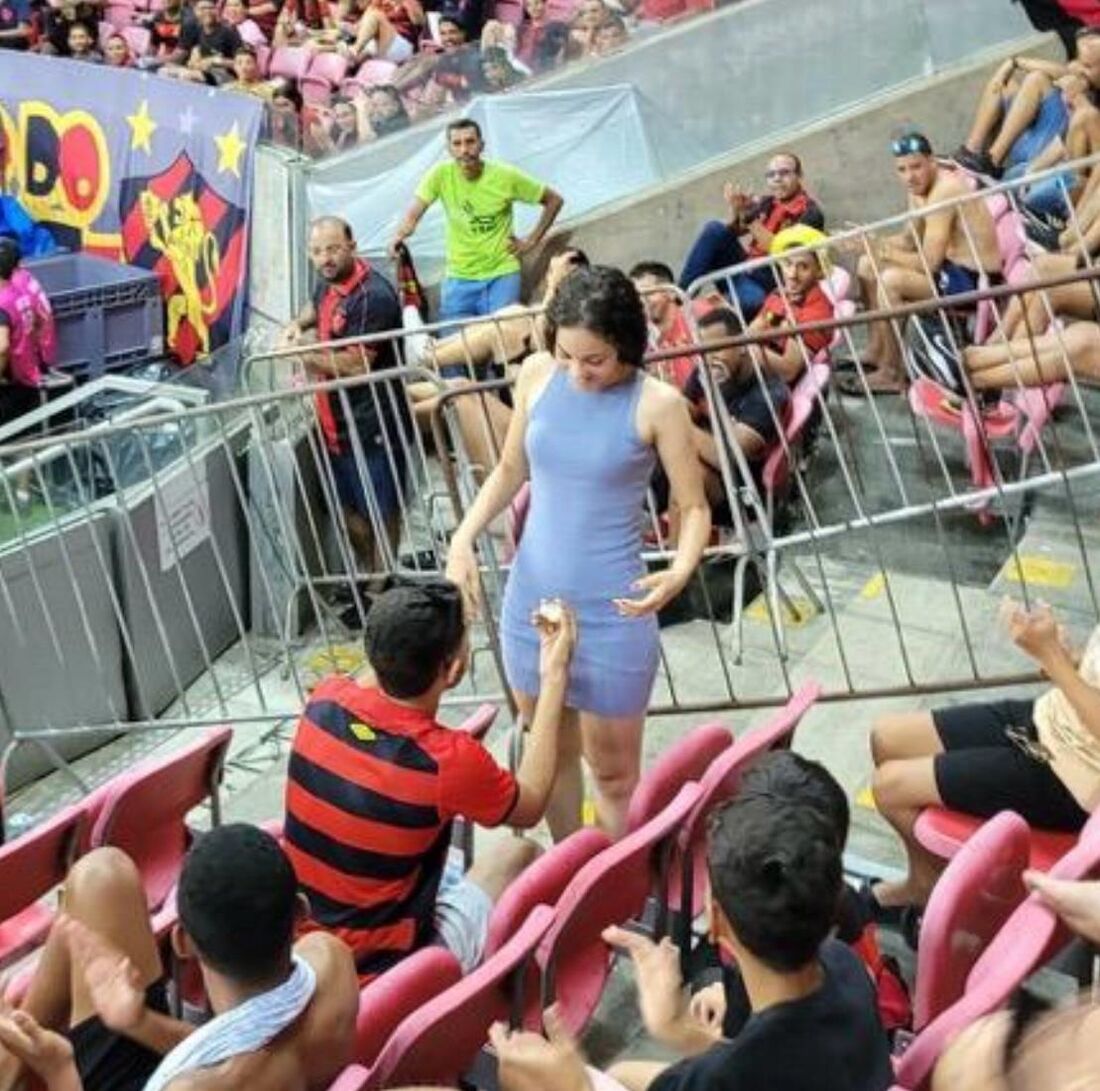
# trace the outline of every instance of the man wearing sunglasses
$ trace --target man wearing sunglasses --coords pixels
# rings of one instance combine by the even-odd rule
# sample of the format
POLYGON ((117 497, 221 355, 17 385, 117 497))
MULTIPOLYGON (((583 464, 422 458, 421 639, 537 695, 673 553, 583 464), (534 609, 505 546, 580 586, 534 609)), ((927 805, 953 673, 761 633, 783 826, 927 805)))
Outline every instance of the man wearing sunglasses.
MULTIPOLYGON (((865 306, 890 308, 939 296, 945 299, 977 289, 983 273, 992 283, 1001 279, 1001 260, 993 221, 984 200, 968 200, 913 219, 900 233, 883 238, 869 235, 855 243, 861 253, 857 268, 865 306)), ((970 195, 970 186, 960 172, 948 169, 937 162, 927 137, 911 131, 897 138, 891 145, 896 175, 908 194, 908 208, 914 212, 970 195)), ((873 394, 899 392, 906 383, 899 339, 888 320, 872 323, 863 363, 867 386, 873 394)), ((845 394, 862 395, 867 391, 857 375, 840 387, 845 394)))
MULTIPOLYGON (((802 163, 797 155, 786 151, 771 158, 765 173, 766 195, 753 196, 734 183, 726 183, 723 194, 729 210, 727 221, 708 221, 694 242, 685 261, 679 283, 685 289, 700 277, 767 255, 774 236, 785 228, 801 223, 819 230, 824 230, 825 218, 821 209, 804 188, 802 163)), ((718 288, 728 297, 733 296, 744 320, 749 322, 758 313, 765 299, 778 286, 772 266, 762 267, 721 279, 718 288)))

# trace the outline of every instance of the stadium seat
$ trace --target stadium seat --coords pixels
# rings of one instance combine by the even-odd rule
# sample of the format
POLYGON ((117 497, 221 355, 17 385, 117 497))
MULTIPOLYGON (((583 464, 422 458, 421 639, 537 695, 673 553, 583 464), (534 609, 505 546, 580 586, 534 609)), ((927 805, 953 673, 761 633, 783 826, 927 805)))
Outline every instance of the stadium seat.
POLYGON ((515 980, 540 943, 554 919, 554 911, 545 905, 536 907, 518 932, 499 950, 465 978, 404 1019, 369 1070, 368 1088, 432 1085, 457 1086, 487 1041, 489 1029, 495 1021, 510 1019, 513 1007, 512 997, 515 980))
POLYGON ((103 20, 116 30, 120 31, 133 25, 133 8, 128 4, 110 4, 104 9, 103 20))
MULTIPOLYGON (((701 792, 698 784, 685 785, 670 805, 646 825, 629 834, 592 859, 580 869, 562 895, 555 910, 553 923, 538 951, 537 960, 542 973, 542 1008, 558 1002, 564 1023, 574 1035, 585 1027, 599 1000, 610 969, 611 953, 601 936, 609 925, 622 925, 639 916, 650 893, 657 889, 659 901, 664 904, 669 859, 674 840, 697 804, 701 792)), ((657 921, 656 934, 660 936, 663 922, 657 921)))
POLYGON ((705 848, 708 821, 713 809, 734 796, 742 774, 763 755, 774 750, 788 748, 801 719, 820 696, 821 686, 813 680, 807 682, 763 725, 742 735, 712 763, 701 780, 699 798, 679 834, 677 848, 679 871, 676 883, 671 887, 669 904, 682 957, 686 961, 691 949, 691 927, 697 913, 701 911, 707 883, 705 848))
POLYGON ((151 911, 160 908, 175 883, 192 837, 185 818, 193 808, 210 799, 213 825, 220 824, 219 787, 232 734, 230 727, 217 727, 174 754, 147 761, 108 784, 102 808, 91 832, 90 847, 110 845, 123 849, 134 861, 140 871, 151 911))
MULTIPOLYGON (((940 807, 924 808, 914 827, 915 836, 922 846, 941 859, 950 860, 982 825, 983 819, 940 807)), ((1075 835, 1068 833, 1030 829, 1029 866, 1041 871, 1049 871, 1056 861, 1066 854, 1076 842, 1075 835)))
POLYGON ((0 966, 7 965, 42 943, 54 919, 54 912, 40 901, 62 883, 85 838, 89 814, 80 804, 64 809, 39 826, 0 847, 0 966))
POLYGON ((310 51, 302 47, 281 47, 273 50, 269 63, 269 76, 298 81, 305 75, 310 65, 311 55, 310 51))
MULTIPOLYGON (((1036 895, 1030 895, 1015 910, 972 968, 962 997, 923 1029, 897 1061, 895 1072, 898 1084, 909 1091, 925 1088, 937 1060, 951 1039, 976 1020, 1003 1006, 1019 984, 1069 940, 1069 934, 1055 913, 1046 907, 1036 895)), ((1077 880, 1096 877, 1100 867, 1100 815, 1093 814, 1074 847, 1051 867, 1050 874, 1058 879, 1077 880)))
POLYGON ((365 61, 358 69, 355 78, 362 87, 367 87, 390 84, 398 68, 395 63, 381 59, 373 58, 365 61))
POLYGON ((1016 813, 1005 811, 986 822, 958 852, 935 885, 921 922, 913 1000, 913 1030, 918 1032, 962 996, 970 971, 1006 920, 1027 895, 1021 876, 1028 864, 1029 834, 1027 823, 1016 813))
POLYGON ((348 1066, 329 1087, 327 1091, 367 1091, 369 1073, 365 1068, 357 1064, 348 1066))
POLYGON ((518 28, 524 22, 524 6, 521 0, 497 0, 494 6, 494 17, 504 23, 518 28))
MULTIPOLYGON (((502 948, 519 929, 535 907, 539 905, 556 906, 572 880, 585 865, 611 846, 612 842, 601 830, 586 828, 576 832, 549 849, 526 868, 506 888, 494 907, 489 923, 485 957, 489 957, 502 948)), ((527 1030, 541 1030, 542 1006, 537 974, 529 974, 524 984, 523 1025, 527 1030)))
POLYGON ((238 28, 238 32, 244 43, 251 46, 256 49, 263 47, 267 48, 269 44, 266 36, 256 23, 250 19, 246 19, 238 28))
POLYGON ((258 45, 255 47, 256 51, 257 66, 262 77, 266 78, 269 74, 272 52, 272 48, 267 45, 258 45))
POLYGON ((717 724, 706 724, 694 729, 665 749, 643 774, 631 798, 627 818, 627 831, 633 832, 652 819, 672 801, 685 783, 700 781, 714 762, 732 743, 733 737, 729 729, 717 724))
POLYGON ((363 988, 360 993, 354 1056, 357 1062, 369 1066, 375 1062, 392 1034, 405 1018, 415 1012, 462 979, 462 968, 455 956, 443 946, 429 946, 414 952, 363 988))
POLYGON ((307 71, 299 78, 299 86, 304 101, 311 103, 326 103, 335 89, 339 87, 347 72, 348 62, 346 58, 332 52, 324 52, 315 55, 310 63, 307 71))

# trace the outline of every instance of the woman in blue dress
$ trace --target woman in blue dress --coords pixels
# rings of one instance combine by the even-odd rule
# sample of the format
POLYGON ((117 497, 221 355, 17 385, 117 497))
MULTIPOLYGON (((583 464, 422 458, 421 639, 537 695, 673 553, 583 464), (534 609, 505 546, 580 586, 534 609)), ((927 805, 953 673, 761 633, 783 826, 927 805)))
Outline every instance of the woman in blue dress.
POLYGON ((500 459, 451 541, 447 572, 474 602, 477 594, 476 538, 508 505, 525 481, 530 480, 530 509, 505 592, 500 626, 507 678, 525 721, 530 722, 539 690, 538 635, 531 621, 543 601, 560 599, 576 612, 578 637, 571 668, 555 789, 546 815, 553 835, 558 840, 580 827, 583 797, 582 756, 592 775, 597 821, 613 837, 624 832, 628 802, 640 775, 642 729, 660 654, 656 612, 681 592, 698 564, 710 532, 710 516, 686 404, 675 388, 646 375, 642 365, 647 343, 646 314, 630 278, 615 269, 597 266, 573 271, 559 287, 546 312, 553 353, 539 353, 525 360, 515 387, 515 407, 500 459), (644 502, 650 476, 659 457, 684 518, 675 559, 667 569, 647 576, 641 557, 644 502))

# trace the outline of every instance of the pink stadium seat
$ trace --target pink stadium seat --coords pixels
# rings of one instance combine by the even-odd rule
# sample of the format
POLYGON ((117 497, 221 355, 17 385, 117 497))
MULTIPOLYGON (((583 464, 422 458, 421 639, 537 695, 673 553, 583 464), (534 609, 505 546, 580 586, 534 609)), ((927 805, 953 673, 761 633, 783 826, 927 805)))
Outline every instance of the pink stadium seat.
POLYGON ((220 824, 219 788, 225 759, 232 737, 232 728, 219 726, 174 754, 147 761, 111 782, 91 835, 91 846, 113 845, 125 851, 139 867, 151 910, 161 907, 176 880, 192 836, 185 819, 193 808, 210 799, 213 825, 220 824))
POLYGON ((816 681, 808 681, 764 725, 741 736, 714 761, 701 780, 699 799, 679 833, 677 851, 680 873, 670 908, 675 910, 679 928, 679 944, 684 958, 690 953, 691 926, 697 912, 701 910, 707 883, 705 850, 708 819, 713 810, 735 794, 742 775, 763 755, 773 750, 787 748, 803 716, 820 696, 821 688, 816 681))
MULTIPOLYGON (((896 1063, 895 1073, 898 1084, 909 1091, 918 1091, 926 1087, 936 1062, 950 1040, 973 1022, 1002 1006, 1019 984, 1068 940, 1068 933, 1057 917, 1034 894, 1019 905, 975 964, 967 980, 965 993, 958 1001, 932 1021, 914 1040, 896 1063)), ((1100 869, 1100 814, 1093 814, 1074 847, 1050 869, 1054 877, 1070 880, 1094 878, 1100 869)))
MULTIPOLYGON (((519 929, 535 907, 539 905, 556 906, 562 895, 581 868, 611 846, 612 842, 603 832, 593 828, 586 828, 578 831, 552 847, 530 865, 507 887, 494 907, 490 920, 485 958, 489 957, 502 948, 519 929)), ((537 974, 529 974, 524 984, 523 1024, 527 1029, 538 1031, 542 1025, 542 1005, 537 974)))
POLYGON ((359 67, 355 78, 360 85, 366 87, 390 84, 398 66, 392 62, 380 59, 368 59, 359 67))
POLYGON ((430 946, 414 952, 361 990, 356 1028, 355 1057, 357 1062, 369 1066, 376 1061, 390 1037, 405 1018, 417 1011, 462 979, 462 968, 455 956, 443 946, 430 946))
POLYGON ((954 857, 935 886, 922 917, 913 1000, 913 1028, 918 1032, 962 996, 971 968, 1027 893, 1021 875, 1028 865, 1029 830, 1026 822, 1017 814, 1005 810, 984 824, 954 857))
POLYGON ((541 942, 555 916, 550 907, 537 906, 517 933, 493 956, 462 980, 403 1020, 371 1068, 367 1086, 371 1089, 426 1085, 457 1086, 485 1044, 492 1023, 510 1018, 514 981, 541 942))
POLYGON ((106 43, 111 36, 116 32, 116 27, 109 22, 101 20, 98 24, 98 33, 97 44, 98 48, 101 52, 105 49, 106 43))
POLYGON ((360 1065, 354 1064, 347 1067, 329 1087, 327 1091, 367 1091, 368 1085, 368 1071, 360 1065))
POLYGON ((520 0, 497 0, 494 9, 494 17, 504 23, 518 28, 524 20, 524 7, 520 0))
POLYGON ((127 4, 110 4, 104 10, 104 20, 116 30, 121 30, 132 25, 133 19, 133 8, 127 4))
POLYGON ((706 724, 694 729, 665 749, 643 774, 630 802, 627 821, 628 832, 632 832, 653 818, 671 802, 685 783, 700 781, 718 758, 733 743, 733 736, 728 729, 718 724, 706 724))
POLYGON ((266 78, 269 74, 272 51, 271 47, 267 45, 256 45, 257 64, 261 75, 266 78))
POLYGON ((254 21, 250 19, 246 19, 238 28, 238 32, 245 44, 249 45, 256 49, 263 47, 267 48, 269 44, 266 35, 254 21))
POLYGON ((120 31, 134 57, 140 57, 145 55, 150 51, 151 41, 151 33, 147 28, 136 26, 129 26, 120 31))
MULTIPOLYGON (((924 808, 917 820, 914 832, 922 846, 941 859, 951 860, 983 824, 983 819, 940 807, 924 808)), ((1075 835, 1061 832, 1030 829, 1029 866, 1041 871, 1049 871, 1057 860, 1064 856, 1076 842, 1075 835)))
POLYGON ((326 52, 315 55, 306 72, 300 79, 299 84, 304 101, 314 103, 325 103, 333 91, 339 86, 347 73, 348 63, 347 59, 336 54, 326 52))
POLYGON ((273 77, 278 77, 298 81, 307 73, 311 58, 311 52, 301 47, 281 47, 273 50, 269 64, 269 74, 273 77))
POLYGON ((83 806, 76 805, 64 809, 39 826, 0 847, 0 965, 6 965, 40 944, 44 940, 55 914, 40 901, 63 881, 85 838, 88 815, 83 806))
POLYGON ((794 447, 800 438, 818 403, 819 396, 823 398, 830 376, 829 363, 815 362, 806 369, 792 389, 787 419, 784 425, 785 449, 783 444, 774 445, 765 462, 761 474, 761 480, 765 490, 769 514, 774 515, 776 497, 785 489, 789 479, 792 459, 795 455, 794 447))
POLYGON ((579 1033, 588 1021, 599 1000, 610 969, 611 953, 601 936, 607 926, 624 924, 641 914, 649 894, 667 879, 667 864, 673 841, 697 804, 701 792, 698 784, 685 785, 670 805, 646 825, 628 835, 592 859, 579 870, 558 901, 551 928, 540 945, 537 957, 542 973, 543 1009, 557 1000, 565 1024, 572 1033, 579 1033))

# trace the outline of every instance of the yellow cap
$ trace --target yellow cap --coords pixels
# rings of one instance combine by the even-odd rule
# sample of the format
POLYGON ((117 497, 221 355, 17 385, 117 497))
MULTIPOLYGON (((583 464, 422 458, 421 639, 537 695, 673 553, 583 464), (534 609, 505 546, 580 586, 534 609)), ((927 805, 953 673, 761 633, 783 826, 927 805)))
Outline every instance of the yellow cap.
POLYGON ((826 233, 805 224, 796 224, 780 231, 774 236, 769 248, 769 253, 773 256, 778 256, 789 250, 800 248, 821 248, 816 251, 816 255, 821 265, 824 275, 828 276, 831 271, 831 262, 825 245, 830 240, 826 233))

